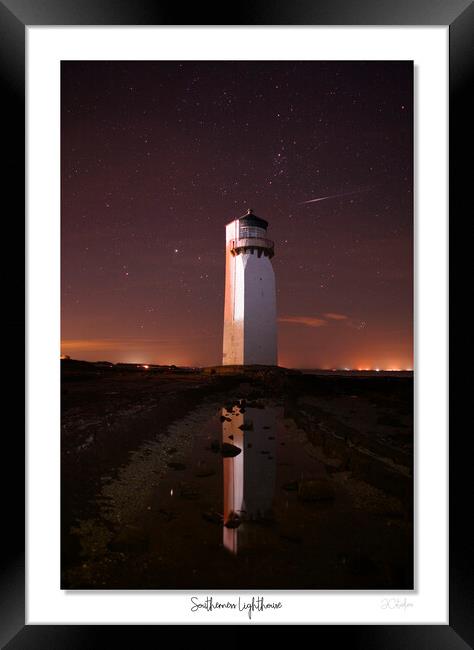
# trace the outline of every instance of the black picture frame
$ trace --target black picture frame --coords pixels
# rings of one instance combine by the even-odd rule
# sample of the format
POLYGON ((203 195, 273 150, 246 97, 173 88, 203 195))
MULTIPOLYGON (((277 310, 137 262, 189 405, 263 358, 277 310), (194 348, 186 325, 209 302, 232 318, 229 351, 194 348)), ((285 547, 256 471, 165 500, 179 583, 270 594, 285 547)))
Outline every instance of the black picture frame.
MULTIPOLYGON (((473 211, 467 193, 471 187, 472 166, 469 160, 472 138, 469 92, 473 66, 474 6, 470 0, 447 0, 441 3, 430 0, 302 0, 284 3, 279 0, 243 1, 232 7, 232 15, 225 14, 223 5, 197 3, 185 8, 177 3, 148 0, 41 0, 0 0, 0 70, 3 123, 4 201, 13 198, 9 212, 4 212, 4 242, 14 242, 24 235, 22 214, 23 208, 25 157, 24 153, 25 63, 25 27, 39 25, 412 25, 449 25, 450 115, 449 119, 450 139, 450 214, 459 227, 450 229, 450 246, 456 249, 457 268, 450 266, 450 295, 453 300, 462 294, 461 281, 467 270, 458 248, 465 237, 459 220, 473 211)), ((463 399, 463 380, 450 365, 450 530, 449 625, 418 625, 320 625, 312 633, 312 642, 335 645, 342 644, 357 648, 397 648, 461 649, 474 645, 472 606, 472 538, 465 533, 472 505, 468 499, 470 483, 471 455, 467 452, 473 428, 467 420, 460 432, 453 427, 453 417, 470 403, 463 399)), ((111 647, 117 642, 142 648, 146 637, 157 638, 162 626, 52 625, 25 625, 25 611, 24 438, 15 424, 4 431, 4 458, 11 471, 3 502, 2 568, 0 588, 0 642, 10 650, 36 648, 88 648, 111 647)), ((23 332, 22 302, 19 296, 17 275, 23 274, 19 263, 15 268, 15 280, 4 284, 7 328, 6 341, 23 332)), ((20 370, 22 366, 17 349, 10 342, 5 348, 7 368, 20 370)), ((456 333, 462 314, 451 309, 449 330, 456 333)), ((17 381, 10 381, 11 400, 20 393, 17 381)))

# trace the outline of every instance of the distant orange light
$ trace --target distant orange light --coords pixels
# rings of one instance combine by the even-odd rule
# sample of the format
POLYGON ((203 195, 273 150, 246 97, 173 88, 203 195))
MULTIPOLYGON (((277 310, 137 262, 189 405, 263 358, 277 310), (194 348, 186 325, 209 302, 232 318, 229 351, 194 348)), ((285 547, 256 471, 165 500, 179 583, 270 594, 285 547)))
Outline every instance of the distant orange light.
POLYGON ((145 365, 147 364, 141 366, 145 369, 149 369, 149 365, 145 365))

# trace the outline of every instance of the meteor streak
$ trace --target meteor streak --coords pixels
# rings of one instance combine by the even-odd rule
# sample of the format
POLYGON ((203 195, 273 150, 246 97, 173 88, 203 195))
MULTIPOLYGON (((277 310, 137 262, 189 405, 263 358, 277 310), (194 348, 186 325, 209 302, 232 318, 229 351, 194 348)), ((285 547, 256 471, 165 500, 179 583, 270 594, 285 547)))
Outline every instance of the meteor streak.
POLYGON ((369 190, 371 188, 364 188, 366 189, 355 190, 350 192, 346 192, 338 194, 325 196, 323 197, 319 197, 298 203, 300 205, 312 203, 318 202, 329 199, 337 198, 345 196, 352 195, 364 192, 369 190))

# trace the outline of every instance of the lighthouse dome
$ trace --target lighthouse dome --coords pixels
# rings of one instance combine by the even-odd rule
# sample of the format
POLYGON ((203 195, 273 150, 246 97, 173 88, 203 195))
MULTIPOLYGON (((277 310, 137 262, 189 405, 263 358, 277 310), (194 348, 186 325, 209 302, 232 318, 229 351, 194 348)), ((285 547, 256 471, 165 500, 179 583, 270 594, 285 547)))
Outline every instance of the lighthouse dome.
POLYGON ((246 227, 257 227, 266 230, 268 226, 268 222, 254 214, 252 209, 248 209, 247 213, 239 219, 239 225, 246 227))

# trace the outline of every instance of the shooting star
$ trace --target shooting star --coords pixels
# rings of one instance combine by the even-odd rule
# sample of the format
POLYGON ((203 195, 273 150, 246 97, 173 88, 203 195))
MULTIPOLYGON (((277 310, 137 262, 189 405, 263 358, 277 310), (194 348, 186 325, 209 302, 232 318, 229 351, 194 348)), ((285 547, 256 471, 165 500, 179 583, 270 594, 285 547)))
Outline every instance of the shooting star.
POLYGON ((365 188, 363 189, 356 190, 349 192, 345 192, 333 195, 323 196, 325 197, 319 197, 305 201, 299 203, 298 205, 320 202, 329 199, 337 198, 350 195, 358 194, 364 192, 368 191, 372 188, 365 188))

